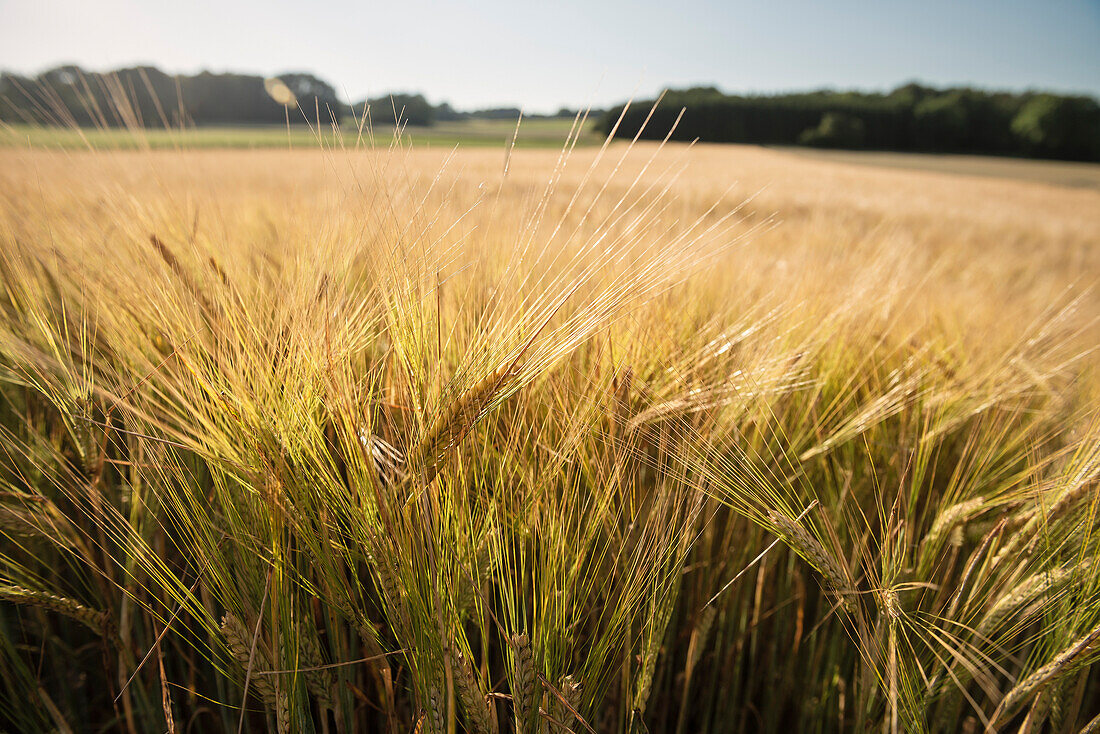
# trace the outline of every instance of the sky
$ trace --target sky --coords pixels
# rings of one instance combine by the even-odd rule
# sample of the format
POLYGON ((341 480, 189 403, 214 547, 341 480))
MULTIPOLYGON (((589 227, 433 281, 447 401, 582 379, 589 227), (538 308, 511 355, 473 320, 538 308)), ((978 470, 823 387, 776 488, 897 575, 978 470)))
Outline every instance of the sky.
POLYGON ((1100 0, 876 0, 757 0, 752 2, 703 0, 611 2, 496 0, 453 2, 438 0, 291 2, 287 0, 0 0, 0 69, 29 74, 70 61, 95 72, 148 63, 171 73, 234 71, 267 75, 304 70, 326 79, 353 101, 396 91, 421 91, 433 102, 449 101, 458 109, 517 105, 530 112, 551 112, 562 106, 605 106, 632 97, 649 98, 662 88, 712 84, 732 93, 762 93, 823 88, 886 90, 912 79, 939 86, 962 84, 1001 89, 1040 88, 1100 96, 1100 0))

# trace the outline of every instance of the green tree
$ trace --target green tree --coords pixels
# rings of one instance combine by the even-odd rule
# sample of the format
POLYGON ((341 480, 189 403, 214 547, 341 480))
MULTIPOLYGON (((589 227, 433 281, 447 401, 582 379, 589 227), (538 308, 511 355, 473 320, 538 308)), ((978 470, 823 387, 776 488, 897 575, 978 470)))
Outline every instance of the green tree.
POLYGON ((1058 158, 1100 160, 1100 108, 1094 100, 1081 97, 1061 97, 1048 94, 1039 94, 1027 101, 1012 121, 1011 130, 1028 154, 1040 156, 1058 158))
POLYGON ((966 147, 970 122, 967 106, 961 91, 948 94, 937 95, 925 97, 913 107, 915 144, 917 148, 929 150, 960 150, 966 147))
POLYGON ((863 146, 865 137, 865 127, 862 120, 849 114, 838 112, 829 112, 822 116, 821 121, 817 127, 808 129, 798 137, 801 144, 819 147, 842 148, 858 148, 863 146))
POLYGON ((428 102, 422 94, 402 93, 393 93, 367 100, 357 105, 357 111, 361 116, 364 104, 369 106, 370 120, 372 124, 385 125, 394 125, 397 121, 414 126, 430 126, 436 121, 436 108, 428 102))

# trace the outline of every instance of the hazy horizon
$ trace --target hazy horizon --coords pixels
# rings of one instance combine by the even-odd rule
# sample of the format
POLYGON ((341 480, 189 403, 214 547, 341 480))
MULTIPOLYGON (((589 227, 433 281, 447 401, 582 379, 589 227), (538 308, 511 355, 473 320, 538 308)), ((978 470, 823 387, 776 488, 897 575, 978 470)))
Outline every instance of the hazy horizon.
POLYGON ((892 2, 868 6, 846 0, 823 7, 805 0, 770 6, 693 0, 674 8, 653 1, 587 6, 571 0, 552 8, 492 1, 466 6, 437 6, 425 0, 414 0, 404 5, 366 8, 341 0, 326 13, 303 13, 300 5, 243 0, 228 5, 204 0, 185 6, 148 6, 128 0, 103 0, 92 7, 68 0, 29 3, 0 0, 0 69, 31 75, 69 62, 95 72, 148 64, 175 75, 225 71, 267 76, 295 71, 314 73, 351 101, 393 92, 421 92, 434 104, 446 101, 459 109, 514 106, 536 113, 553 112, 560 107, 607 106, 631 97, 650 97, 665 87, 713 85, 732 93, 770 93, 828 88, 885 91, 912 80, 936 87, 961 85, 1018 92, 1028 88, 1100 96, 1100 3, 1070 0, 1042 5, 984 0, 961 7, 943 0, 912 6, 892 2))

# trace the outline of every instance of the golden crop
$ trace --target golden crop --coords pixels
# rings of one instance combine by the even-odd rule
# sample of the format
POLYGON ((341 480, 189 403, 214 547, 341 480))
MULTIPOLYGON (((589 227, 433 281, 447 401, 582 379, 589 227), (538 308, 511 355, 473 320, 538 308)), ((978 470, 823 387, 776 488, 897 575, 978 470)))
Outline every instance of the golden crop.
POLYGON ((1099 417, 1100 192, 1021 181, 863 167, 745 146, 615 145, 571 151, 356 148, 322 150, 63 152, 0 148, 0 654, 4 682, 0 720, 19 730, 524 731, 956 731, 1009 726, 1075 732, 1100 713, 1095 641, 1100 634, 1099 417))

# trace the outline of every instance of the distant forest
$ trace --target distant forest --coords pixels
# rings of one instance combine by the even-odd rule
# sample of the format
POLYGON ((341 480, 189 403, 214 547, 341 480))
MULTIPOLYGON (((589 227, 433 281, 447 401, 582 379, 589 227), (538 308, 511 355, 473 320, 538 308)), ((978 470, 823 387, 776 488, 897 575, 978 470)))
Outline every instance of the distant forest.
MULTIPOLYGON (((1059 95, 1041 92, 1009 93, 962 88, 938 89, 911 83, 885 94, 825 91, 767 96, 733 96, 710 86, 668 91, 644 128, 652 101, 592 113, 602 133, 652 140, 666 137, 683 108, 683 116, 671 134, 671 139, 857 149, 992 154, 1100 162, 1100 106, 1092 97, 1059 95)), ((516 119, 520 109, 511 107, 458 112, 446 103, 433 105, 420 93, 397 93, 346 104, 329 83, 309 73, 286 73, 272 79, 236 73, 169 75, 153 67, 128 68, 108 73, 89 72, 68 64, 32 77, 0 73, 0 122, 46 125, 111 126, 250 125, 344 121, 369 105, 373 124, 393 124, 396 118, 414 127, 467 119, 516 119)), ((572 117, 577 111, 564 108, 550 117, 572 117)))
MULTIPOLYGON (((5 73, 0 76, 0 120, 7 122, 110 127, 125 125, 166 126, 220 124, 284 124, 287 110, 268 93, 262 77, 230 73, 217 74, 206 72, 191 76, 167 74, 153 67, 136 67, 103 74, 85 71, 75 66, 60 66, 31 78, 5 73)), ((331 109, 339 120, 347 110, 331 85, 309 74, 282 74, 281 79, 313 122, 315 109, 327 120, 331 109)), ((292 123, 303 122, 301 115, 295 108, 292 123)))
MULTIPOLYGON (((289 73, 276 76, 290 93, 291 105, 286 105, 269 91, 272 80, 253 75, 205 72, 195 75, 169 75, 154 67, 134 67, 107 73, 89 72, 67 64, 32 77, 0 72, 0 122, 110 127, 127 125, 162 126, 232 124, 294 124, 341 121, 353 114, 360 115, 369 103, 373 124, 393 124, 396 118, 415 127, 470 118, 491 119, 516 119, 520 108, 509 107, 459 112, 446 103, 432 106, 422 94, 398 93, 362 100, 351 107, 340 99, 331 84, 308 73, 289 73)), ((576 110, 561 109, 555 116, 572 117, 576 110)))
POLYGON ((1100 162, 1100 106, 1092 97, 1059 95, 1041 92, 1008 93, 962 88, 937 89, 910 82, 886 94, 826 91, 768 96, 732 96, 710 86, 668 92, 643 128, 654 102, 633 103, 623 115, 623 105, 607 112, 599 122, 601 132, 627 138, 664 139, 683 109, 683 116, 670 139, 879 150, 989 154, 1100 162))

